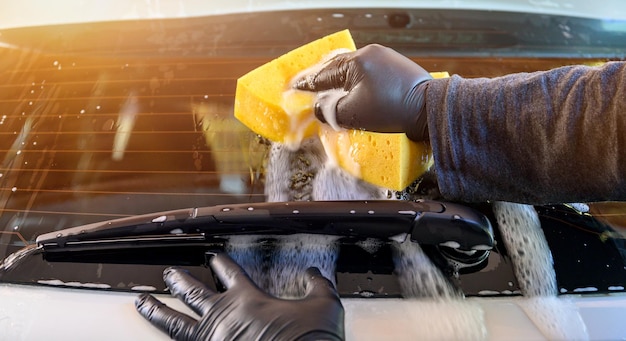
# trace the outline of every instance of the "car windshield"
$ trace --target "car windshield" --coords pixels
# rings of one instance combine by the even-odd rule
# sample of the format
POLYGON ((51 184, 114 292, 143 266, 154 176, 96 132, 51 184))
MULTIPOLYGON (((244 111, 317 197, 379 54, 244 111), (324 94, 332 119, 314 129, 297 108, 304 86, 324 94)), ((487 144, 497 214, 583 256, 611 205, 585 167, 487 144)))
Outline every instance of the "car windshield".
MULTIPOLYGON (((268 202, 274 194, 268 186, 268 162, 272 155, 272 144, 237 121, 233 115, 236 80, 249 71, 305 43, 346 28, 350 30, 358 47, 373 43, 389 46, 419 62, 425 69, 470 77, 493 77, 515 72, 529 72, 572 64, 594 65, 626 58, 626 21, 551 14, 458 9, 364 8, 329 9, 324 8, 224 14, 184 18, 90 22, 0 29, 0 151, 3 157, 0 167, 0 260, 34 242, 39 235, 75 226, 160 211, 228 204, 268 202)), ((623 238, 626 225, 626 205, 619 203, 600 203, 575 212, 597 218, 598 228, 581 232, 617 245, 616 264, 623 266, 623 238)), ((291 194, 287 200, 307 200, 306 187, 311 175, 304 170, 281 178, 291 194)), ((545 225, 560 233, 562 226, 550 223, 565 220, 544 207, 545 225)), ((389 199, 402 198, 406 191, 385 191, 389 199)), ((289 162, 307 164, 295 154, 289 162)))

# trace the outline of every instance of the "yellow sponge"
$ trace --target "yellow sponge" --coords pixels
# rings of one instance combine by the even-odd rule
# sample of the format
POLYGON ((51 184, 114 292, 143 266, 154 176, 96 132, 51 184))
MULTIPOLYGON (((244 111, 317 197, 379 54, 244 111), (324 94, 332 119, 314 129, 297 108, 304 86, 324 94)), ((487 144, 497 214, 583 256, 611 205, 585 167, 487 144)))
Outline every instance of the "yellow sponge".
POLYGON ((255 132, 273 141, 295 145, 299 144, 302 139, 309 137, 316 133, 318 123, 313 114, 314 94, 308 92, 292 90, 290 82, 300 72, 321 62, 324 57, 333 52, 340 49, 354 51, 356 47, 348 30, 344 30, 314 41, 293 50, 251 71, 237 80, 234 113, 235 117, 255 132))
POLYGON ((336 131, 325 125, 320 128, 320 137, 329 158, 350 174, 365 181, 388 189, 401 190, 405 188, 432 166, 433 162, 432 154, 429 147, 423 143, 416 143, 407 138, 404 133, 378 133, 355 130, 336 131))
MULTIPOLYGON (((302 139, 318 134, 324 145, 328 157, 352 175, 370 183, 393 190, 402 190, 426 171, 433 163, 431 151, 427 144, 414 142, 408 139, 405 134, 388 134, 351 130, 337 132, 316 120, 313 112, 314 94, 291 89, 291 82, 298 73, 317 64, 331 53, 339 49, 356 50, 355 45, 348 30, 344 30, 309 43, 255 69, 238 79, 237 83, 234 116, 256 133, 276 142, 297 146, 302 139)), ((447 72, 430 74, 437 78, 448 77, 447 72)))

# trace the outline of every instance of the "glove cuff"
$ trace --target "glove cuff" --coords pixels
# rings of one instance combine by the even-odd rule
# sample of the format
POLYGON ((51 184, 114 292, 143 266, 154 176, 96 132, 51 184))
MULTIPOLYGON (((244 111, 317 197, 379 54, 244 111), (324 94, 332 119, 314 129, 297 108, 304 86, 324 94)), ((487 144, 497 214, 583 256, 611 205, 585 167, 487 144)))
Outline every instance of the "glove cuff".
POLYGON ((410 140, 417 142, 422 142, 429 139, 426 106, 426 92, 428 84, 430 80, 425 80, 415 86, 412 91, 415 105, 415 116, 409 121, 411 122, 405 133, 410 140))
POLYGON ((296 339, 298 341, 343 341, 344 337, 336 335, 336 334, 328 332, 322 331, 311 331, 301 336, 296 339))

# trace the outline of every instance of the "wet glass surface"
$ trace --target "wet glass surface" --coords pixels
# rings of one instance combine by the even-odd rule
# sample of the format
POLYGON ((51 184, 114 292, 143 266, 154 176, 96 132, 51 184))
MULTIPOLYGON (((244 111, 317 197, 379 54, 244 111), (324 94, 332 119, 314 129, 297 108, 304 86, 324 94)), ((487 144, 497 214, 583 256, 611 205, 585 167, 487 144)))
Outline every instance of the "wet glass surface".
MULTIPOLYGON (((343 28, 350 28, 358 46, 376 42, 388 45, 416 59, 425 69, 474 77, 543 70, 562 65, 582 63, 591 64, 624 57, 624 31, 602 32, 602 21, 540 16, 487 16, 478 12, 470 18, 454 11, 412 13, 410 17, 420 23, 403 30, 404 25, 390 25, 385 10, 347 10, 341 19, 319 20, 333 17, 329 10, 238 15, 186 19, 100 23, 2 30, 0 37, 0 153, 0 259, 32 243, 38 235, 78 225, 151 212, 221 204, 265 201, 264 184, 268 142, 246 129, 232 117, 236 79, 252 69, 308 41, 343 28), (560 45, 562 32, 543 31, 548 23, 566 23, 575 37, 560 45), (243 19, 249 24, 244 31, 239 24, 243 19)), ((560 291, 568 294, 582 288, 596 288, 599 292, 624 290, 624 220, 626 209, 622 203, 592 205, 590 211, 573 219, 572 213, 546 208, 539 209, 546 238, 552 248, 560 291), (571 230, 577 231, 572 238, 561 238, 571 230)), ((70 269, 84 268, 85 278, 65 278, 64 282, 94 283, 103 272, 126 274, 130 266, 95 260, 91 263, 47 262, 39 256, 32 256, 18 276, 2 280, 36 283, 59 278, 70 269)), ((482 278, 468 273, 460 278, 467 294, 514 292, 518 287, 503 249, 492 254, 482 278), (492 277, 499 278, 493 288, 483 285, 492 277), (499 272, 492 269, 495 263, 502 265, 499 272)), ((362 251, 353 250, 343 254, 341 271, 346 295, 374 281, 394 281, 384 263, 379 278, 367 275, 372 269, 359 270, 354 259, 362 251)), ((137 265, 135 274, 146 274, 145 279, 112 278, 105 281, 113 288, 132 290, 133 283, 161 288, 160 271, 168 262, 162 259, 158 264, 137 265)), ((174 250, 163 250, 175 264, 184 263, 174 250)), ((193 264, 204 277, 204 258, 193 264)), ((387 285, 389 295, 399 294, 393 285, 387 285)))

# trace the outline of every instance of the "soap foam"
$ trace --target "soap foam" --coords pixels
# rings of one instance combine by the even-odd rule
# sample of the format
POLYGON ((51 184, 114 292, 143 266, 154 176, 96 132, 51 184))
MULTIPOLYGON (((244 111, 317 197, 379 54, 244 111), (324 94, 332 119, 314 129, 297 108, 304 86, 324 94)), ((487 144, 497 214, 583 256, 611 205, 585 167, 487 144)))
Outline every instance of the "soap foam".
MULTIPOLYGON (((519 298, 519 305, 547 339, 588 340, 586 328, 575 305, 569 301, 556 297, 556 283, 551 254, 540 226, 538 215, 532 206, 500 202, 495 202, 493 208, 506 248, 514 264, 514 270, 523 294, 529 298, 519 298)), ((477 304, 463 300, 463 295, 431 261, 418 244, 405 238, 392 243, 394 265, 403 296, 407 298, 422 298, 419 302, 404 300, 396 302, 393 309, 385 310, 378 301, 371 301, 372 317, 378 312, 389 321, 395 320, 389 317, 397 314, 399 319, 411 318, 419 331, 414 335, 428 335, 427 339, 442 339, 454 335, 451 339, 482 340, 487 338, 486 325, 483 311, 477 304), (443 309, 448 319, 430 319, 436 309, 443 309), (398 309, 399 305, 406 305, 406 309, 398 309), (423 298, 436 298, 432 302, 423 298)), ((269 199, 310 200, 391 199, 408 197, 410 193, 390 192, 360 181, 327 160, 319 141, 309 141, 296 152, 290 151, 275 143, 270 154, 267 193, 269 199), (312 177, 295 176, 295 178, 306 178, 306 185, 294 186, 293 176, 305 172, 312 177)), ((271 257, 262 251, 258 236, 238 236, 230 239, 228 251, 251 275, 254 281, 273 294, 284 297, 301 297, 303 290, 301 275, 308 266, 318 266, 326 277, 333 280, 338 253, 338 246, 335 237, 295 235, 281 238, 271 257)), ((367 240, 357 245, 369 252, 375 252, 380 244, 374 240, 367 240)), ((368 322, 350 320, 349 309, 345 321, 353 327, 368 328, 368 322)), ((348 309, 352 301, 344 301, 348 309)), ((406 335, 403 330, 398 336, 406 335)))
POLYGON ((400 286, 404 297, 430 297, 444 299, 462 298, 463 294, 457 290, 441 271, 435 266, 417 243, 407 240, 401 243, 393 242, 395 272, 397 273, 400 286))
POLYGON ((340 165, 353 176, 359 178, 361 177, 361 165, 353 158, 354 154, 358 152, 351 140, 350 136, 351 132, 347 130, 336 131, 326 125, 321 125, 319 128, 319 137, 321 141, 327 157, 327 163, 335 167, 339 167, 340 159, 344 162, 340 165), (340 158, 340 154, 345 157, 340 158))
POLYGON ((538 328, 548 340, 588 340, 589 336, 584 322, 575 303, 567 299, 553 296, 551 297, 532 297, 519 300, 518 304, 524 311, 529 318, 538 328))
POLYGON ((346 328, 346 339, 363 341, 386 340, 461 340, 468 341, 489 340, 485 318, 485 312, 479 304, 474 301, 458 300, 450 301, 446 300, 416 299, 403 300, 389 299, 381 300, 354 299, 342 301, 346 310, 345 322, 350 328, 346 328), (380 321, 384 321, 385 326, 384 331, 380 330, 380 321), (351 314, 357 309, 359 310, 359 314, 351 314))
MULTIPOLYGON (((397 301, 393 309, 385 310, 378 301, 371 301, 373 319, 379 313, 390 322, 397 313, 399 319, 410 318, 415 321, 416 335, 426 335, 428 339, 444 339, 485 340, 487 336, 483 310, 477 304, 463 300, 463 293, 435 266, 417 243, 404 238, 392 242, 394 266, 404 298, 420 298, 419 302, 408 300, 397 301), (431 319, 437 309, 443 309, 448 319, 431 319), (399 305, 406 305, 405 309, 399 309, 399 305), (435 298, 431 302, 423 298, 435 298)), ((506 248, 514 264, 514 270, 523 294, 530 297, 519 299, 519 305, 547 339, 562 340, 588 340, 586 328, 574 304, 556 296, 556 283, 551 254, 540 226, 538 215, 532 206, 500 202, 495 202, 493 208, 506 248)), ((269 199, 308 198, 303 200, 329 200, 370 199, 399 198, 398 192, 389 192, 360 181, 326 160, 324 152, 317 140, 303 145, 297 153, 274 145, 270 154, 269 166, 274 174, 268 173, 269 187, 265 189, 269 199), (301 174, 303 165, 304 171, 312 175, 303 186, 294 186, 293 181, 285 181, 285 177, 291 178, 295 174, 301 174)), ((338 246, 334 237, 295 235, 281 238, 271 257, 263 252, 258 237, 244 236, 232 237, 227 251, 248 271, 255 282, 273 294, 284 297, 298 297, 304 293, 301 278, 304 270, 310 266, 318 266, 326 277, 333 280, 338 253, 338 246)), ((367 240, 357 244, 368 252, 375 252, 380 245, 376 240, 367 240)), ((367 322, 351 320, 347 309, 346 323, 360 329, 369 327, 367 322)), ((512 294, 511 292, 493 292, 493 294, 512 294)), ((352 301, 344 301, 348 309, 352 301)), ((403 198, 409 194, 401 193, 403 198)), ((406 335, 404 330, 399 336, 406 335)))
POLYGON ((349 93, 342 89, 333 89, 331 90, 321 91, 316 94, 316 102, 319 103, 321 111, 325 121, 332 129, 336 131, 340 131, 345 130, 338 125, 337 118, 337 105, 339 101, 349 93))
POLYGON ((45 285, 56 286, 63 286, 79 288, 102 289, 109 289, 112 287, 108 284, 100 283, 86 283, 75 281, 70 281, 66 282, 56 279, 51 279, 49 280, 38 280, 37 283, 45 285))
POLYGON ((306 99, 311 94, 308 94, 303 91, 295 89, 288 89, 282 93, 282 101, 281 106, 289 119, 290 130, 284 136, 284 144, 291 150, 297 150, 300 146, 310 125, 316 120, 315 116, 309 113, 303 114, 303 110, 312 110, 312 108, 307 109, 302 107, 302 100, 297 97, 304 95, 306 99))
POLYGON ((556 279, 551 252, 540 225, 539 217, 533 206, 506 202, 494 202, 493 209, 504 244, 513 263, 513 267, 523 295, 528 296, 551 296, 557 293, 556 279))
MULTIPOLYGON (((302 79, 306 81, 310 89, 315 88, 314 80, 317 75, 327 64, 332 59, 339 54, 352 52, 351 50, 343 48, 334 50, 323 56, 320 62, 300 72, 293 77, 289 83, 290 87, 283 92, 283 102, 281 106, 291 119, 291 127, 295 133, 294 137, 289 143, 290 148, 293 150, 297 149, 298 145, 302 139, 305 127, 297 122, 294 118, 298 116, 296 112, 288 105, 290 98, 299 93, 310 92, 301 90, 295 88, 296 83, 302 79)), ((334 130, 338 131, 342 129, 337 123, 336 116, 336 105, 339 100, 349 93, 342 88, 319 91, 315 92, 315 102, 321 105, 321 110, 325 120, 334 130)), ((310 115, 311 120, 315 119, 315 115, 310 115)), ((307 123, 311 122, 307 119, 307 123)))
POLYGON ((371 254, 375 254, 380 248, 385 243, 379 239, 372 238, 368 238, 364 240, 362 240, 357 242, 356 245, 360 247, 367 252, 371 254))
MULTIPOLYGON (((292 151, 277 143, 273 143, 269 156, 265 191, 268 201, 309 200, 368 200, 389 198, 388 190, 369 184, 350 175, 346 171, 327 161, 319 140, 312 139, 305 142, 298 151, 292 151)), ((306 269, 306 264, 315 264, 328 271, 328 278, 334 278, 334 268, 338 250, 334 246, 323 253, 316 251, 321 246, 306 244, 315 241, 310 238, 300 244, 298 248, 285 246, 279 259, 286 267, 274 265, 271 260, 260 255, 258 243, 259 237, 238 236, 232 238, 228 248, 229 252, 246 270, 250 269, 254 281, 271 292, 292 295, 302 290, 294 286, 294 276, 306 269), (319 257, 314 260, 303 254, 304 250, 313 250, 311 257, 319 257)), ((404 238, 402 242, 394 241, 394 262, 404 297, 433 297, 446 298, 463 297, 424 253, 419 245, 404 238)), ((374 252, 379 245, 370 240, 359 245, 367 251, 374 252)), ((295 244, 299 237, 294 235, 293 239, 280 241, 285 245, 295 244)), ((323 240, 317 242, 330 243, 323 240)))
POLYGON ((266 168, 265 191, 267 202, 276 202, 312 200, 320 201, 327 200, 362 200, 385 199, 387 195, 387 190, 361 180, 349 174, 328 159, 319 138, 312 138, 304 141, 298 150, 294 151, 282 144, 272 143, 266 168))
POLYGON ((330 61, 335 57, 341 54, 354 52, 352 50, 345 48, 339 48, 330 52, 321 58, 320 62, 309 67, 301 71, 295 75, 289 83, 291 88, 295 88, 296 83, 302 79, 306 81, 308 85, 308 88, 313 89, 315 88, 314 80, 317 75, 323 68, 327 66, 330 61))
POLYGON ((327 162, 322 165, 313 181, 312 196, 315 200, 321 201, 326 200, 381 200, 386 198, 386 190, 363 181, 349 174, 344 170, 331 163, 327 162))
POLYGON ((325 155, 322 146, 318 139, 308 139, 302 143, 298 150, 294 151, 282 144, 276 143, 272 143, 269 153, 266 168, 265 191, 267 202, 302 201, 313 200, 312 194, 313 180, 325 161, 325 155))
POLYGON ((301 297, 305 294, 304 281, 305 270, 311 267, 317 267, 323 275, 335 284, 335 271, 338 255, 337 236, 299 234, 285 236, 230 236, 226 251, 248 274, 253 281, 262 289, 272 295, 285 298, 301 297))

